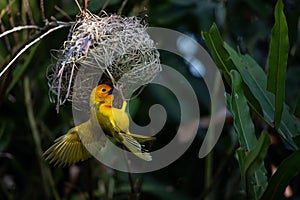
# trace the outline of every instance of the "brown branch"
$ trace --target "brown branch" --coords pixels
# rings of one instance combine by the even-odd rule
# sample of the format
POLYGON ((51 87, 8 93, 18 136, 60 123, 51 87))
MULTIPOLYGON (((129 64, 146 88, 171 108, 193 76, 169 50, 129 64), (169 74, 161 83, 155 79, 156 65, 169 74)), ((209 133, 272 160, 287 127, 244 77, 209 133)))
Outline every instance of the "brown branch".
MULTIPOLYGON (((110 1, 111 0, 106 0, 104 4, 105 5, 103 5, 101 10, 107 9, 106 8, 108 5, 110 1)), ((100 11, 98 15, 102 12, 100 11)))
POLYGON ((40 0, 40 6, 42 19, 44 22, 47 21, 46 16, 45 18, 45 13, 44 0, 40 0))
MULTIPOLYGON (((10 6, 12 5, 8 3, 10 2, 7 2, 7 6, 8 4, 6 11, 7 9, 7 13, 10 25, 12 26, 10 27, 15 27, 15 25, 12 13, 11 8, 10 6)), ((18 40, 18 36, 17 34, 13 34, 13 35, 15 42, 20 41, 18 40)))
MULTIPOLYGON (((5 44, 9 53, 12 54, 12 50, 11 46, 7 37, 4 38, 5 44)), ((5 32, 5 28, 2 22, 1 17, 0 19, 0 27, 2 32, 4 33, 5 32)))
POLYGON ((79 8, 81 14, 83 12, 81 7, 78 1, 79 0, 75 0, 75 4, 76 3, 78 8, 79 8))
POLYGON ((35 24, 32 13, 28 0, 25 0, 24 2, 24 6, 29 19, 31 24, 34 25, 35 24))
POLYGON ((124 8, 128 1, 129 0, 124 0, 122 3, 122 4, 119 10, 118 9, 118 14, 121 15, 124 8))

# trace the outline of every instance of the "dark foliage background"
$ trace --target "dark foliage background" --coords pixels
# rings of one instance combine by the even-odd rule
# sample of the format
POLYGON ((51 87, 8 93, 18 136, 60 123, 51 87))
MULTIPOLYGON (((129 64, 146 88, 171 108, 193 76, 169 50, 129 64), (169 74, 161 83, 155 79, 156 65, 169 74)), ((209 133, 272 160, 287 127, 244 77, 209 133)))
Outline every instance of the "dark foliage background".
MULTIPOLYGON (((55 104, 50 103, 46 75, 47 68, 55 62, 51 54, 51 49, 60 49, 68 34, 68 28, 51 33, 22 55, 0 80, 0 199, 121 199, 136 198, 131 192, 127 173, 120 172, 107 168, 94 159, 63 169, 50 166, 41 158, 41 152, 51 145, 55 139, 73 126, 71 107, 69 103, 61 107, 59 115, 55 112, 55 104)), ((146 19, 150 26, 170 28, 194 37, 200 44, 205 45, 201 37, 201 31, 208 31, 214 21, 217 25, 223 38, 232 47, 238 47, 241 53, 248 53, 262 66, 267 66, 271 30, 274 23, 274 9, 276 0, 232 0, 228 1, 218 0, 141 0, 135 1, 129 0, 125 6, 122 13, 127 16, 137 15, 142 17, 147 15, 146 19)), ((192 145, 177 161, 158 171, 142 174, 132 174, 140 193, 140 199, 244 199, 245 195, 241 181, 239 165, 234 155, 235 151, 239 146, 236 134, 233 131, 231 115, 229 115, 220 139, 210 155, 203 159, 198 159, 198 152, 206 132, 206 125, 202 124, 192 145)), ((143 126, 149 122, 148 113, 149 106, 155 103, 159 103, 166 107, 168 115, 167 123, 158 137, 157 146, 168 143, 175 133, 179 118, 178 106, 175 97, 163 88, 149 85, 138 98, 131 101, 131 113, 137 123, 143 126)), ((297 0, 285 0, 284 4, 289 30, 290 50, 286 81, 286 94, 285 99, 291 110, 294 109, 300 84, 300 29, 299 25, 300 5, 297 0)), ((1 33, 16 26, 34 24, 41 27, 45 26, 39 0, 0 1, 0 23, 1 33)), ((210 107, 210 101, 205 84, 189 67, 184 60, 166 52, 161 52, 161 63, 174 67, 188 79, 197 93, 202 117, 208 116, 210 107)), ((0 69, 3 69, 18 51, 36 36, 35 30, 24 30, 0 39, 0 69)), ((292 152, 281 142, 279 136, 258 119, 254 118, 257 133, 266 128, 274 141, 268 151, 265 163, 269 177, 271 173, 271 166, 276 166, 292 152)), ((50 20, 52 16, 61 21, 70 21, 64 12, 74 21, 79 11, 74 1, 70 0, 45 1, 45 17, 50 20)), ((300 198, 299 177, 295 177, 289 184, 293 193, 292 199, 300 198)), ((110 0, 105 10, 109 13, 116 13, 124 1, 110 0)), ((98 13, 106 1, 90 0, 89 9, 94 13, 98 13)))

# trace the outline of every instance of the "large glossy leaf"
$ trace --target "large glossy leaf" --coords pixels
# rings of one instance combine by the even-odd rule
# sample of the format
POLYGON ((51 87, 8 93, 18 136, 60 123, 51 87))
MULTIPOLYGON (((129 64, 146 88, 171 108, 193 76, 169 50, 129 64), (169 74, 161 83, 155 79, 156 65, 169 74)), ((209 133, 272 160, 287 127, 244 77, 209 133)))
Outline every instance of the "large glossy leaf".
POLYGON ((299 89, 296 101, 295 110, 294 108, 294 113, 296 117, 300 118, 300 91, 299 89))
POLYGON ((247 104, 247 102, 243 92, 242 85, 242 80, 238 72, 234 70, 231 71, 232 87, 232 91, 230 105, 231 103, 231 111, 233 115, 234 121, 234 127, 238 135, 241 147, 246 150, 252 150, 255 146, 257 142, 257 140, 255 134, 254 125, 251 118, 249 108, 247 104))
POLYGON ((259 199, 263 194, 263 193, 268 185, 266 174, 266 171, 263 162, 263 160, 267 152, 270 142, 268 136, 265 132, 262 132, 262 133, 257 144, 254 149, 247 154, 246 150, 242 149, 237 150, 236 154, 237 156, 241 171, 241 177, 246 190, 246 192, 248 199, 259 199), (255 177, 256 183, 253 183, 253 176, 255 177))
MULTIPOLYGON (((221 37, 215 24, 213 24, 209 32, 202 33, 202 36, 211 53, 213 58, 216 63, 217 67, 222 71, 225 77, 228 84, 231 85, 229 73, 231 69, 237 69, 241 74, 243 81, 243 90, 245 94, 248 104, 253 111, 263 120, 271 126, 274 126, 273 123, 275 107, 274 96, 273 94, 267 91, 267 78, 265 73, 262 69, 250 56, 246 55, 240 55, 225 43, 223 42, 221 37)), ((300 133, 300 129, 299 124, 295 120, 294 116, 290 114, 287 106, 284 106, 283 113, 282 121, 279 127, 278 131, 281 135, 293 148, 297 148, 292 138, 300 133)))
POLYGON ((246 188, 247 192, 249 189, 249 191, 253 190, 255 193, 254 198, 257 199, 262 195, 264 191, 267 186, 267 181, 266 174, 265 176, 266 171, 263 164, 263 161, 270 143, 269 137, 267 133, 263 131, 259 139, 257 144, 254 149, 247 154, 245 159, 244 162, 242 171, 245 175, 247 184, 246 188), (256 182, 253 186, 252 182, 252 178, 253 174, 255 177, 256 182), (253 187, 256 189, 251 189, 251 187, 253 187))
POLYGON ((300 150, 297 150, 282 162, 276 171, 271 178, 270 177, 269 183, 261 199, 263 200, 267 200, 271 199, 275 200, 276 199, 282 199, 284 191, 289 182, 300 170, 300 164, 299 160, 300 156, 300 150))
POLYGON ((215 62, 220 71, 223 73, 226 80, 229 84, 231 84, 230 75, 230 70, 235 69, 233 62, 229 59, 229 55, 225 48, 223 46, 223 41, 221 37, 217 27, 216 24, 213 24, 210 29, 209 32, 202 32, 202 37, 210 51, 215 62))
MULTIPOLYGON (((230 58, 230 56, 224 46, 224 43, 221 37, 217 27, 216 24, 213 24, 210 29, 209 32, 202 32, 202 36, 204 40, 212 55, 213 59, 215 62, 218 68, 223 74, 228 84, 231 85, 230 74, 231 69, 236 69, 236 67, 230 58)), ((249 105, 254 112, 259 116, 263 117, 262 110, 259 103, 258 102, 251 92, 246 84, 242 83, 243 90, 244 92, 249 105)))
POLYGON ((248 155, 243 155, 247 151, 251 151, 257 148, 257 139, 256 139, 254 126, 250 115, 250 111, 245 97, 243 92, 242 85, 242 81, 241 77, 237 71, 233 70, 231 71, 232 87, 232 92, 230 100, 230 105, 231 111, 233 115, 234 121, 234 128, 238 135, 242 151, 237 152, 239 162, 242 173, 242 179, 244 183, 246 190, 248 196, 255 198, 261 196, 267 184, 267 178, 265 174, 266 172, 261 160, 259 168, 256 165, 257 163, 255 162, 255 167, 253 168, 245 165, 250 165, 248 159, 248 155), (251 181, 253 177, 255 181, 253 185, 251 181), (251 171, 248 171, 248 167, 251 171))
MULTIPOLYGON (((259 102, 263 110, 263 114, 262 119, 266 121, 270 126, 274 126, 272 125, 273 120, 275 108, 274 95, 266 89, 267 85, 267 79, 266 75, 260 66, 248 55, 240 55, 228 45, 225 43, 225 47, 230 55, 231 60, 233 61, 237 69, 240 73, 243 80, 246 84, 252 93, 259 102)), ((280 124, 278 131, 281 135, 293 148, 298 149, 292 138, 296 136, 300 133, 300 127, 294 117, 290 114, 287 105, 284 106, 282 122, 280 124)))
POLYGON ((289 48, 288 28, 285 16, 283 11, 284 7, 282 0, 278 0, 275 9, 275 23, 272 30, 272 34, 270 46, 270 50, 268 62, 269 64, 268 70, 268 74, 267 89, 272 92, 275 96, 275 103, 274 124, 276 129, 279 128, 283 110, 284 105, 285 87, 285 83, 287 63, 288 58, 289 48))
MULTIPOLYGON (((241 179, 244 186, 245 187, 247 186, 247 182, 246 175, 247 174, 243 173, 243 169, 245 168, 245 164, 246 156, 247 151, 245 149, 241 149, 241 148, 236 150, 236 155, 239 165, 241 173, 241 179)), ((252 193, 255 191, 251 190, 252 193)), ((249 189, 251 189, 250 187, 249 189)))

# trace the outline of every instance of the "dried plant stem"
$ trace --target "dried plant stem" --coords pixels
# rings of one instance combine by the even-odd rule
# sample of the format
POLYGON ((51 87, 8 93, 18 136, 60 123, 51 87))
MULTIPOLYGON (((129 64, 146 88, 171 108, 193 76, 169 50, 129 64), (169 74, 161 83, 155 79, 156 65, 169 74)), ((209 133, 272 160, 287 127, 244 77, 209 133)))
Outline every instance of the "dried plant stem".
POLYGON ((79 8, 81 14, 83 12, 79 3, 78 0, 75 0, 75 4, 76 3, 78 8, 79 8))
POLYGON ((56 200, 60 199, 55 187, 54 181, 49 169, 45 164, 42 159, 42 150, 40 141, 41 141, 38 130, 36 121, 34 115, 32 103, 31 98, 30 86, 29 79, 28 77, 25 77, 24 82, 25 106, 26 104, 27 113, 30 126, 35 145, 35 148, 39 163, 43 181, 44 187, 44 191, 47 193, 49 187, 48 184, 50 185, 50 189, 52 190, 53 195, 56 200))
POLYGON ((84 0, 84 10, 86 11, 88 8, 88 4, 89 0, 84 0))
POLYGON ((23 30, 28 29, 34 29, 41 30, 42 28, 38 26, 34 25, 24 25, 26 26, 21 26, 15 27, 9 30, 4 32, 1 34, 0 33, 0 38, 4 37, 5 36, 14 32, 23 30))
MULTIPOLYGON (((9 51, 11 55, 11 50, 12 50, 11 46, 7 37, 5 37, 4 40, 6 47, 8 51, 8 53, 9 51)), ((1 17, 0 20, 0 28, 3 33, 5 32, 5 28, 2 22, 1 17)))
POLYGON ((43 21, 46 21, 45 12, 44 0, 40 0, 40 2, 41 16, 43 21))
MULTIPOLYGON (((132 197, 136 196, 137 192, 135 186, 132 174, 130 168, 128 161, 128 159, 125 148, 123 147, 122 146, 123 150, 123 154, 127 168, 127 170, 128 178, 131 190, 131 195, 129 196, 132 197)), ((132 198, 128 198, 130 199, 132 198)))
POLYGON ((124 8, 128 1, 129 0, 124 0, 122 3, 122 4, 118 11, 118 14, 121 15, 124 8))
POLYGON ((70 26, 70 24, 60 24, 60 25, 49 30, 45 33, 40 36, 28 44, 15 56, 1 72, 0 75, 0 79, 1 77, 20 56, 21 55, 28 49, 43 38, 52 32, 62 28, 70 26))
MULTIPOLYGON (((212 149, 209 154, 207 156, 205 162, 205 189, 208 190, 212 183, 213 177, 214 159, 214 155, 213 157, 214 152, 212 149)), ((213 125, 211 129, 210 128, 207 134, 208 136, 208 148, 212 147, 215 136, 214 135, 216 124, 215 116, 212 115, 211 118, 210 124, 214 124, 213 125)), ((220 78, 216 78, 214 82, 214 89, 212 95, 212 101, 217 101, 217 96, 219 89, 219 85, 221 80, 220 78)), ((214 198, 213 193, 208 193, 206 197, 203 199, 207 200, 212 199, 214 198)), ((217 106, 212 106, 211 109, 211 113, 216 113, 217 106)), ((217 104, 216 102, 212 102, 212 105, 216 105, 217 104)))
POLYGON ((32 13, 32 11, 29 4, 28 0, 25 0, 24 2, 24 6, 28 17, 31 24, 35 24, 32 13))
POLYGON ((57 10, 59 12, 65 17, 69 20, 72 21, 72 18, 62 9, 56 5, 54 6, 55 10, 57 10))
MULTIPOLYGON (((6 9, 6 10, 8 17, 9 22, 11 27, 15 27, 15 23, 13 18, 11 6, 12 6, 12 4, 8 4, 7 8, 6 9)), ((18 36, 17 34, 13 34, 14 40, 17 41, 18 41, 18 36)))
POLYGON ((212 191, 215 185, 219 183, 220 182, 220 178, 222 175, 222 173, 226 173, 227 172, 223 172, 227 169, 226 167, 230 164, 231 160, 235 153, 235 148, 231 148, 229 151, 229 153, 223 158, 221 163, 219 164, 217 169, 211 181, 210 180, 210 185, 207 185, 204 190, 201 194, 199 198, 197 199, 205 199, 212 191))
MULTIPOLYGON (((205 160, 205 189, 207 190, 211 184, 213 175, 212 176, 213 172, 213 151, 211 151, 207 156, 205 160)), ((208 200, 213 199, 213 197, 211 193, 208 193, 206 197, 203 199, 208 200)))
MULTIPOLYGON (((105 5, 103 5, 101 10, 105 10, 108 5, 110 1, 111 0, 106 0, 104 4, 105 5)), ((100 12, 99 15, 101 12, 100 10, 100 12)))

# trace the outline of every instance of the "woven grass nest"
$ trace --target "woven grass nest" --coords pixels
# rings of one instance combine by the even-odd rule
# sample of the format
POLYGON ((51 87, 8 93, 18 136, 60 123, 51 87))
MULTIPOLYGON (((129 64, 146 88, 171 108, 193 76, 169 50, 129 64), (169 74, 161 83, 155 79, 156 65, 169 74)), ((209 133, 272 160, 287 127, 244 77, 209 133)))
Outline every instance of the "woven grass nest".
POLYGON ((100 16, 92 14, 87 10, 79 15, 76 21, 69 31, 67 41, 65 41, 62 49, 58 51, 57 61, 48 72, 48 80, 51 100, 57 102, 57 109, 68 100, 73 102, 89 102, 89 95, 94 86, 101 83, 106 83, 120 89, 124 94, 152 81, 157 74, 161 69, 159 57, 159 53, 155 47, 154 43, 146 31, 147 27, 139 17, 125 17, 113 14, 109 15, 103 12, 100 16))

